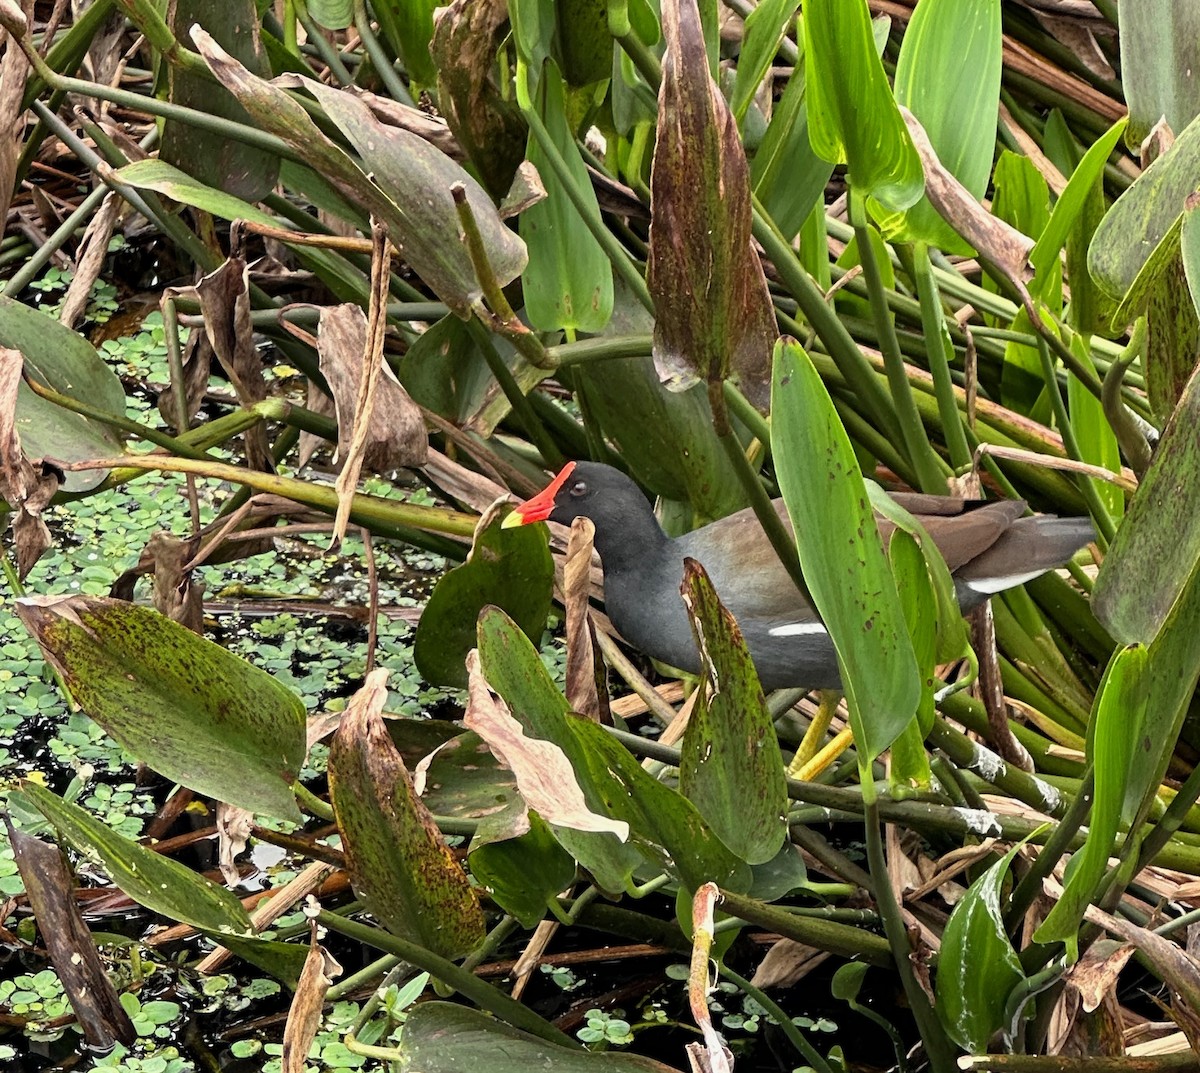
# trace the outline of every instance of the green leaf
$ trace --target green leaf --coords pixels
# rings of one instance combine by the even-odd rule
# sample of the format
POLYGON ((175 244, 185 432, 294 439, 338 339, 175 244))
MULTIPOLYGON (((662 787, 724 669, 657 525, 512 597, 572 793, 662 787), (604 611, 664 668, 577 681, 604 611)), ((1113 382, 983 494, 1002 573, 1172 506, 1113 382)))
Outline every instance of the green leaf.
POLYGON ((1194 373, 1163 435, 1157 450, 1099 571, 1093 595, 1093 607, 1097 616, 1115 639, 1126 644, 1151 643, 1187 588, 1194 585, 1200 558, 1200 442, 1195 433, 1200 417, 1200 381, 1194 373))
POLYGON ((936 983, 937 1011, 950 1036, 971 1054, 985 1053, 991 1036, 1004 1025, 1005 1006, 1011 992, 1024 978, 1020 962, 1004 928, 1001 911, 1002 890, 1009 865, 1020 847, 1015 845, 1002 859, 991 866, 968 890, 955 907, 945 928, 939 953, 936 983))
MULTIPOLYGON (((117 415, 125 415, 125 393, 119 379, 85 338, 65 326, 57 319, 0 294, 0 346, 21 351, 26 376, 67 396, 85 401, 117 415)), ((39 397, 23 382, 18 385, 15 424, 23 450, 31 459, 50 458, 66 462, 115 456, 122 451, 121 439, 111 427, 69 411, 39 397)), ((105 470, 66 472, 63 489, 70 492, 91 491, 108 476, 105 470)))
POLYGON ((339 30, 346 29, 351 24, 353 17, 353 0, 305 0, 308 12, 316 23, 321 27, 328 30, 339 30))
MULTIPOLYGON (((1074 854, 1067 870, 1064 893, 1032 936, 1037 943, 1065 941, 1074 958, 1077 954, 1077 932, 1088 904, 1093 900, 1116 845, 1125 804, 1131 757, 1135 754, 1146 711, 1148 651, 1144 646, 1136 645, 1118 650, 1110 661, 1096 696, 1089 725, 1087 752, 1094 769, 1095 786, 1085 845, 1074 854)), ((1131 803, 1135 812, 1141 800, 1131 803)))
POLYGON ((751 103, 768 72, 799 6, 799 0, 761 0, 746 17, 743 40, 738 58, 734 86, 730 99, 730 106, 737 123, 741 126, 751 103))
POLYGON ((611 75, 614 43, 608 27, 607 12, 607 0, 558 0, 556 5, 559 52, 564 76, 571 86, 580 87, 606 79, 611 75))
POLYGON ((10 804, 39 810, 80 855, 105 872, 119 889, 143 907, 168 918, 197 928, 238 955, 294 989, 307 954, 307 947, 265 940, 255 935, 248 916, 238 897, 184 865, 119 834, 107 824, 35 783, 27 782, 10 796, 10 804))
POLYGON ((1048 222, 1041 231, 1029 256, 1030 264, 1035 268, 1035 278, 1029 290, 1039 297, 1052 280, 1059 263, 1059 255, 1073 229, 1080 219, 1092 190, 1102 181, 1105 165, 1127 123, 1127 118, 1121 118, 1090 147, 1073 171, 1067 185, 1056 201, 1048 222))
POLYGON ((415 793, 410 775, 390 737, 380 714, 384 703, 386 671, 374 671, 347 708, 331 745, 328 764, 331 796, 354 890, 390 932, 450 959, 470 953, 484 938, 484 916, 470 881, 449 850, 424 803, 415 793))
POLYGON ((370 8, 374 13, 393 48, 401 57, 412 81, 422 86, 433 87, 437 73, 430 50, 434 11, 440 4, 440 0, 371 0, 370 8))
MULTIPOLYGON (((280 164, 279 155, 250 145, 240 139, 167 117, 162 123, 162 140, 158 156, 164 163, 185 166, 199 183, 255 201, 270 193, 278 179, 280 164)), ((199 23, 224 48, 258 76, 270 77, 270 67, 259 34, 258 10, 254 0, 231 0, 215 5, 206 0, 177 0, 168 6, 171 29, 180 40, 186 40, 192 25, 199 23)), ((211 117, 249 127, 252 121, 243 106, 224 88, 213 86, 211 79, 173 64, 169 69, 169 101, 175 105, 199 110, 211 117)), ((348 6, 351 0, 331 0, 348 6)))
POLYGON ((416 1004, 409 1012, 404 1025, 404 1057, 410 1068, 427 1073, 478 1073, 482 1068, 491 1073, 527 1073, 531 1070, 552 1070, 556 1073, 677 1073, 673 1068, 637 1055, 611 1050, 598 1053, 558 1046, 510 1027, 490 1016, 459 1004, 433 1001, 416 1004))
POLYGON ((734 618, 721 603, 703 567, 693 560, 685 561, 683 593, 704 667, 704 681, 683 738, 680 765, 680 788, 726 845, 752 866, 774 859, 786 836, 787 790, 784 765, 773 723, 749 652, 734 618))
MULTIPOLYGON (((932 775, 923 740, 934 719, 934 676, 937 651, 937 614, 940 609, 922 548, 914 537, 898 527, 892 534, 888 549, 888 554, 901 602, 921 681, 921 697, 916 715, 892 745, 890 777, 896 786, 927 790, 932 787, 932 775)), ((962 621, 956 610, 953 616, 962 621)))
MULTIPOLYGON (((1069 372, 1067 381, 1069 416, 1082 460, 1120 475, 1122 467, 1119 447, 1115 434, 1104 413, 1102 402, 1084 385, 1074 373, 1069 372)), ((1113 519, 1119 519, 1124 511, 1124 493, 1111 482, 1095 478, 1084 478, 1091 481, 1096 495, 1113 519)), ((1076 333, 1071 340, 1071 349, 1080 364, 1096 373, 1087 340, 1076 333)), ((1075 293, 1073 289, 1071 301, 1075 302, 1075 293)))
POLYGON ((547 673, 528 638, 498 608, 486 608, 479 619, 479 653, 485 679, 504 700, 529 737, 555 742, 567 756, 590 811, 629 824, 631 842, 622 844, 612 833, 553 828, 559 842, 607 891, 623 890, 639 865, 646 864, 677 877, 690 891, 709 881, 743 890, 750 882, 749 869, 722 844, 688 800, 644 771, 634 757, 598 725, 573 715, 547 673))
POLYGON ((803 10, 803 28, 807 66, 809 135, 815 152, 830 163, 846 163, 851 184, 864 196, 872 196, 888 209, 899 212, 914 204, 923 193, 924 181, 920 161, 894 99, 875 47, 867 0, 806 0, 803 10))
POLYGON ((482 608, 492 604, 505 610, 529 637, 540 639, 551 606, 554 571, 553 562, 542 526, 524 526, 502 529, 500 512, 491 511, 480 520, 467 561, 444 574, 438 581, 422 613, 415 636, 413 654, 418 669, 428 682, 461 687, 467 686, 466 655, 475 646, 476 622, 482 608))
POLYGON ((555 838, 549 827, 536 812, 529 812, 529 830, 519 837, 472 847, 469 858, 472 876, 489 892, 500 907, 517 918, 524 928, 534 928, 545 915, 549 901, 569 886, 575 875, 575 862, 555 838))
POLYGON ((860 762, 867 763, 884 751, 911 720, 920 701, 920 677, 895 584, 883 549, 872 508, 848 438, 828 394, 806 352, 793 340, 783 340, 776 346, 772 396, 772 448, 780 487, 796 537, 801 566, 813 600, 836 648, 860 762))
MULTIPOLYGON (((1001 0, 920 0, 902 39, 893 86, 897 103, 908 108, 922 124, 943 166, 977 199, 985 195, 992 167, 1002 67, 1001 0)), ((926 196, 907 210, 897 233, 909 241, 921 240, 947 251, 965 252, 968 247, 934 209, 926 196)))
POLYGON ((668 0, 663 5, 663 30, 667 46, 659 104, 658 133, 651 176, 651 223, 646 282, 657 306, 653 351, 660 374, 684 386, 698 379, 713 384, 735 373, 745 396, 765 411, 768 394, 770 345, 776 334, 774 312, 759 259, 752 248, 749 171, 734 119, 709 73, 708 56, 695 0, 668 0))
POLYGON ((1194 5, 1168 0, 1141 0, 1126 5, 1120 16, 1121 77, 1130 116, 1127 140, 1136 149, 1163 117, 1177 135, 1200 113, 1200 89, 1194 76, 1200 61, 1200 10, 1194 5))
POLYGON ((361 155, 362 166, 324 135, 298 102, 281 87, 257 77, 226 54, 200 30, 195 31, 196 45, 219 82, 234 94, 261 128, 279 136, 323 174, 344 197, 386 222, 392 240, 404 250, 404 258, 440 298, 465 319, 482 293, 467 251, 460 240, 458 214, 449 188, 461 182, 480 228, 493 272, 502 286, 515 279, 526 263, 524 244, 501 221, 487 193, 460 166, 417 135, 379 122, 362 99, 307 78, 300 83, 318 99, 324 110, 361 155))
POLYGON ((167 778, 207 796, 256 812, 290 820, 300 819, 291 789, 306 755, 306 716, 300 699, 265 672, 149 608, 115 599, 82 596, 27 598, 16 605, 19 617, 63 676, 76 702, 131 754, 167 778))
MULTIPOLYGON (((593 333, 601 331, 612 316, 614 296, 612 265, 581 217, 536 138, 531 137, 526 158, 537 167, 548 197, 525 210, 520 216, 520 232, 528 250, 529 262, 523 276, 523 292, 530 324, 542 331, 565 329, 593 333)), ((555 65, 547 64, 539 84, 540 114, 570 173, 574 188, 595 205, 596 195, 567 120, 565 85, 555 65)))

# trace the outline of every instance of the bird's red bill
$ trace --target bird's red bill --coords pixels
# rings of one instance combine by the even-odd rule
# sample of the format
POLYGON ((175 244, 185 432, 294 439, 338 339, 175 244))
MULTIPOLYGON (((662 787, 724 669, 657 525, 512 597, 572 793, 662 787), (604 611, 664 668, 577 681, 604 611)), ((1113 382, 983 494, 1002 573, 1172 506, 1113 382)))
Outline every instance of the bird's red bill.
POLYGON ((554 509, 556 495, 566 482, 575 468, 575 462, 568 462, 556 476, 541 492, 516 506, 503 522, 501 526, 507 528, 547 520, 554 509))

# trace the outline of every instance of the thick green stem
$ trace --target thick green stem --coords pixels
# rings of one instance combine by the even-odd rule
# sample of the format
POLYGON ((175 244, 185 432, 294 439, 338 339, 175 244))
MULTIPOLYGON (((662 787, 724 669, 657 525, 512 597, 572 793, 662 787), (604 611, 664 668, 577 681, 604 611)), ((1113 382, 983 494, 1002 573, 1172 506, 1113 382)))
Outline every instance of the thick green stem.
POLYGON ((882 277, 872 244, 864 194, 851 187, 849 204, 850 218, 856 234, 859 257, 867 287, 878 340, 908 459, 916 471, 921 490, 933 494, 945 494, 947 490, 945 464, 934 452, 915 404, 897 337, 894 322, 888 309, 882 277))

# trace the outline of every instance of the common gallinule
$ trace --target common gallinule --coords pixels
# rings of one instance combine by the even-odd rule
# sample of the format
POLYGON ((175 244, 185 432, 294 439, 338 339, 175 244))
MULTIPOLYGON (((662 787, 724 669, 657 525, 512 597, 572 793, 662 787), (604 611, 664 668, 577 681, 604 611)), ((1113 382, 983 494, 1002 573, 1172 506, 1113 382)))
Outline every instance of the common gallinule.
MULTIPOLYGON (((628 476, 604 463, 570 462, 542 492, 517 506, 503 523, 507 527, 550 519, 568 525, 578 516, 590 517, 595 527, 595 546, 604 565, 605 606, 610 619, 626 640, 655 659, 695 674, 699 669, 698 655, 680 590, 684 559, 689 556, 703 564, 719 596, 739 623, 765 689, 800 686, 812 689, 841 688, 837 659, 828 634, 783 567, 752 512, 747 509, 673 539, 661 530, 646 496, 628 476)), ((1027 505, 1018 499, 979 503, 948 497, 899 493, 892 497, 921 523, 943 555, 954 578, 960 607, 966 612, 1000 591, 1023 583, 1065 563, 1095 536, 1090 519, 1046 515, 1023 517, 1027 505)), ((894 526, 876 517, 885 542, 894 526)), ((787 523, 782 500, 775 506, 787 523)))

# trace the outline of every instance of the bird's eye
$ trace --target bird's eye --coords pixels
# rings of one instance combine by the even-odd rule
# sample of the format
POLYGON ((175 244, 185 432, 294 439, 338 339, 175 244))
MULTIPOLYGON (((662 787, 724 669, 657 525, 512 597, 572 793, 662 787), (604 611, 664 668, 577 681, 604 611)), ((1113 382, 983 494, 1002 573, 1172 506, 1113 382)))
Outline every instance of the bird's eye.
POLYGON ((577 498, 587 494, 588 488, 586 482, 581 480, 574 483, 569 489, 569 495, 577 498))

